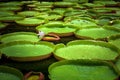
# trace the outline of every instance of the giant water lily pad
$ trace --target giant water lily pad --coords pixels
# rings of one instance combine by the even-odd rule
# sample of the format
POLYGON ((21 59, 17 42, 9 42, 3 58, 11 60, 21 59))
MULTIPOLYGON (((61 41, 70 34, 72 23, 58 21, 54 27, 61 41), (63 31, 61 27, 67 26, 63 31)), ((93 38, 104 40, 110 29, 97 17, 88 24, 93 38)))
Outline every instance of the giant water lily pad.
POLYGON ((97 4, 91 3, 85 3, 83 4, 82 5, 88 8, 92 8, 103 7, 106 5, 98 3, 97 4))
POLYGON ((40 15, 42 14, 34 16, 38 18, 43 18, 47 20, 58 20, 63 18, 63 16, 58 14, 58 13, 51 12, 47 12, 49 13, 47 14, 40 15))
POLYGON ((16 15, 12 15, 10 16, 2 16, 0 17, 0 21, 5 22, 14 22, 16 20, 23 19, 23 17, 21 16, 16 15))
POLYGON ((44 59, 50 57, 52 52, 53 52, 54 48, 54 45, 51 43, 42 41, 38 43, 32 42, 18 41, 20 42, 13 42, 0 45, 0 49, 1 53, 2 53, 14 60, 19 61, 32 61, 44 59))
MULTIPOLYGON (((80 18, 88 18, 91 19, 93 17, 89 15, 86 14, 81 14, 79 15, 79 12, 78 13, 77 12, 75 12, 76 14, 73 13, 74 16, 72 16, 72 13, 71 16, 66 16, 64 19, 65 22, 70 23, 72 22, 72 20, 75 21, 77 24, 79 24, 79 20, 80 20, 80 18), (76 14, 78 14, 76 15, 76 14), (78 18, 79 18, 79 19, 78 18), (78 21, 77 20, 78 20, 78 21), (69 21, 70 21, 70 22, 69 21), (78 23, 77 23, 78 22, 78 23)), ((95 22, 95 21, 92 21, 95 22)), ((82 20, 82 21, 84 21, 82 20)), ((69 15, 70 15, 70 14, 69 15)), ((85 20, 86 21, 86 20, 85 20)), ((80 22, 81 23, 81 22, 80 22)), ((72 24, 73 24, 73 23, 72 24)), ((74 25, 75 25, 75 24, 74 25)))
MULTIPOLYGON (((109 14, 99 14, 100 17, 99 18, 103 19, 103 18, 111 19, 111 20, 118 20, 119 21, 118 19, 120 19, 120 15, 119 14, 115 14, 115 13, 109 13, 109 14)), ((113 9, 114 10, 114 9, 113 9)), ((116 11, 117 11, 117 10, 116 11)), ((114 12, 114 11, 113 11, 114 12)))
POLYGON ((18 15, 24 16, 28 17, 33 16, 40 14, 38 11, 21 11, 23 12, 18 12, 18 15))
POLYGON ((68 36, 72 35, 75 30, 76 32, 76 27, 72 25, 65 24, 60 22, 51 22, 44 25, 40 26, 39 25, 36 29, 39 31, 42 31, 46 33, 46 34, 49 33, 54 33, 59 35, 60 36, 68 36))
POLYGON ((64 14, 67 9, 65 8, 66 9, 62 8, 57 8, 53 9, 53 11, 58 13, 62 15, 64 14))
POLYGON ((35 8, 33 8, 33 10, 43 12, 52 11, 50 10, 52 9, 47 6, 39 6, 35 8))
POLYGON ((110 43, 114 45, 120 49, 120 35, 115 35, 117 36, 111 36, 108 41, 110 43))
POLYGON ((22 9, 21 7, 17 6, 10 6, 6 7, 2 7, 1 6, 0 11, 18 11, 22 9))
POLYGON ((89 18, 82 18, 84 19, 80 18, 82 19, 74 19, 68 22, 68 23, 78 26, 80 28, 88 27, 92 27, 97 26, 96 22, 94 22, 96 21, 89 18))
POLYGON ((99 27, 101 28, 97 27, 99 28, 89 28, 81 29, 75 32, 75 35, 80 38, 82 37, 87 38, 88 38, 91 39, 89 38, 94 39, 102 39, 107 38, 114 35, 120 34, 120 29, 117 29, 113 27, 99 27))
POLYGON ((9 16, 14 15, 14 12, 10 11, 1 11, 0 14, 0 16, 9 16))
POLYGON ((50 80, 115 80, 118 76, 117 72, 114 71, 114 70, 110 64, 104 62, 100 62, 96 61, 97 62, 91 61, 87 62, 89 61, 74 60, 65 60, 63 61, 57 62, 52 64, 51 66, 50 64, 49 71, 49 76, 50 80))
POLYGON ((115 60, 116 58, 117 56, 118 58, 119 53, 120 53, 118 48, 115 46, 105 42, 97 41, 91 41, 83 40, 80 40, 76 41, 72 41, 67 44, 67 46, 65 46, 61 44, 59 44, 56 48, 55 53, 54 51, 54 55, 58 60, 62 60, 64 59, 69 60, 84 59, 92 59, 107 60, 115 60))
POLYGON ((62 1, 69 2, 73 2, 84 3, 88 2, 88 0, 64 0, 62 1))
MULTIPOLYGON (((70 9, 68 8, 65 13, 65 16, 70 17, 74 17, 74 16, 86 14, 87 11, 86 10, 82 10, 78 11, 79 10, 70 9)), ((70 19, 73 20, 75 19, 70 19)), ((77 18, 79 18, 78 16, 77 18)))
POLYGON ((102 26, 107 25, 109 25, 111 20, 106 18, 102 18, 104 19, 98 19, 98 24, 102 26))
POLYGON ((53 4, 53 2, 42 1, 39 5, 42 6, 52 6, 53 4))
POLYGON ((23 18, 25 19, 17 20, 16 19, 16 23, 24 26, 37 26, 45 22, 45 20, 44 19, 32 18, 23 18))
POLYGON ((112 24, 113 27, 120 29, 120 21, 118 20, 114 20, 112 24))
POLYGON ((25 4, 29 4, 40 3, 37 1, 21 1, 21 3, 25 4))
POLYGON ((102 1, 98 0, 100 1, 96 0, 94 2, 95 4, 98 3, 106 5, 113 5, 118 4, 116 2, 112 0, 102 1))
POLYGON ((0 79, 5 80, 22 80, 23 78, 23 74, 18 70, 14 68, 5 66, 0 66, 0 79))
POLYGON ((55 1, 54 6, 59 7, 71 7, 76 5, 76 3, 68 2, 56 2, 55 1))
POLYGON ((10 2, 2 2, 1 1, 0 6, 4 7, 2 6, 7 7, 15 6, 13 7, 15 7, 23 5, 23 3, 19 2, 14 2, 16 1, 12 2, 14 1, 10 2))
POLYGON ((0 38, 0 42, 5 43, 16 41, 26 41, 37 42, 41 39, 38 38, 36 33, 28 32, 13 32, 15 33, 10 33, 2 35, 0 38))
POLYGON ((109 8, 96 8, 91 10, 93 10, 93 11, 101 15, 103 12, 103 14, 106 13, 115 13, 113 12, 114 8, 113 10, 109 8))

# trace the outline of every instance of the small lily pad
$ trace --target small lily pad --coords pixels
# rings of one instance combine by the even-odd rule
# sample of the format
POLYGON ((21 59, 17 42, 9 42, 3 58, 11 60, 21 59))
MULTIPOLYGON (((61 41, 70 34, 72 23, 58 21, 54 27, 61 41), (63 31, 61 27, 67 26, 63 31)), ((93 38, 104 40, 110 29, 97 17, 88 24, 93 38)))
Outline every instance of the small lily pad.
POLYGON ((0 16, 9 16, 14 15, 14 12, 10 11, 1 11, 0 14, 0 16))
POLYGON ((112 0, 103 1, 99 1, 95 0, 94 3, 97 4, 95 3, 100 3, 106 5, 114 5, 118 3, 112 0))
MULTIPOLYGON (((69 10, 70 9, 66 10, 65 14, 64 15, 68 17, 73 17, 79 15, 80 15, 83 14, 81 15, 86 14, 86 10, 82 10, 78 11, 78 10, 71 9, 69 10)), ((69 21, 74 20, 76 19, 72 19, 69 21)), ((78 16, 77 18, 79 18, 78 16)))
POLYGON ((39 7, 33 8, 33 10, 42 12, 46 12, 51 11, 51 10, 52 9, 47 6, 43 6, 45 7, 41 6, 39 7))
POLYGON ((23 12, 18 12, 18 16, 19 15, 27 17, 35 17, 33 16, 37 15, 41 13, 37 11, 21 11, 23 12))
POLYGON ((87 3, 89 1, 87 0, 64 0, 62 1, 68 2, 72 2, 83 3, 87 3))
POLYGON ((56 8, 52 10, 54 11, 52 12, 56 12, 62 15, 63 14, 64 14, 67 9, 61 8, 56 8))
POLYGON ((43 18, 47 20, 58 20, 63 18, 63 16, 57 13, 48 12, 47 14, 43 14, 42 16, 41 14, 39 15, 34 16, 38 18, 43 18))
POLYGON ((93 8, 100 7, 104 7, 104 4, 102 4, 96 3, 98 4, 90 3, 86 3, 82 4, 82 5, 88 8, 93 8))
POLYGON ((9 16, 2 16, 0 17, 0 21, 5 22, 14 22, 16 20, 23 19, 24 17, 16 15, 13 15, 9 16))
POLYGON ((14 21, 18 24, 25 26, 37 26, 45 22, 45 20, 44 19, 32 18, 25 18, 21 20, 18 20, 14 21))
POLYGON ((97 26, 96 22, 94 22, 96 21, 89 18, 82 18, 84 19, 80 18, 82 19, 74 19, 68 22, 68 23, 78 26, 78 28, 91 27, 97 26))
POLYGON ((55 1, 54 6, 59 7, 71 7, 77 5, 75 3, 69 2, 56 2, 55 1))
POLYGON ((111 20, 106 18, 102 19, 98 19, 98 24, 102 26, 107 25, 109 25, 111 20))
POLYGON ((9 7, 14 6, 15 7, 23 5, 23 3, 19 2, 12 1, 10 2, 2 2, 1 1, 0 6, 4 7, 2 6, 6 7, 9 7))
POLYGON ((38 38, 36 33, 28 32, 13 32, 15 33, 10 33, 2 35, 0 38, 0 42, 5 43, 16 41, 26 41, 37 42, 41 39, 38 38))
POLYGON ((1 6, 0 11, 18 11, 22 9, 21 7, 17 6, 10 6, 6 7, 2 7, 1 6))
POLYGON ((29 4, 40 3, 37 1, 21 1, 21 3, 25 4, 29 4))
POLYGON ((43 1, 38 5, 41 6, 52 6, 54 2, 51 2, 43 1))

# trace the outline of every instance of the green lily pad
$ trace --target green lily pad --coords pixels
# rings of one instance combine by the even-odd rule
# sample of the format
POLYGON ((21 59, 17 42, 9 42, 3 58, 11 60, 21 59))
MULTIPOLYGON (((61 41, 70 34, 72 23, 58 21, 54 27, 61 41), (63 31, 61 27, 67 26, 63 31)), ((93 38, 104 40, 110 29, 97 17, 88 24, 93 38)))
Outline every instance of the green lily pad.
POLYGON ((10 11, 1 11, 0 14, 0 16, 9 16, 14 15, 14 12, 10 11))
POLYGON ((13 32, 15 33, 10 33, 2 35, 0 38, 0 42, 5 43, 16 41, 26 41, 37 42, 41 39, 38 38, 36 33, 28 32, 13 32))
POLYGON ((68 22, 68 23, 78 26, 78 28, 91 27, 97 26, 96 22, 94 22, 96 21, 89 18, 83 18, 83 20, 81 16, 81 19, 74 19, 68 22))
POLYGON ((21 7, 17 6, 10 6, 6 7, 2 7, 1 6, 0 11, 18 11, 22 9, 21 7))
POLYGON ((105 62, 100 62, 96 61, 96 63, 93 61, 91 61, 87 62, 89 61, 74 60, 65 60, 63 61, 57 62, 52 64, 51 66, 50 64, 49 71, 49 76, 50 80, 62 80, 60 79, 65 80, 115 80, 118 76, 117 72, 115 72, 111 65, 105 62))
POLYGON ((42 7, 44 6, 41 7, 33 8, 33 10, 43 12, 51 11, 51 9, 47 6, 42 7))
POLYGON ((96 11, 94 12, 101 13, 112 12, 110 11, 112 10, 103 8, 99 8, 94 10, 96 11))
POLYGON ((86 7, 82 5, 78 4, 77 5, 72 7, 75 9, 82 9, 80 10, 86 9, 86 7))
POLYGON ((0 3, 0 6, 4 7, 2 6, 7 7, 15 6, 15 7, 23 5, 23 3, 19 2, 14 2, 16 1, 12 2, 14 1, 10 2, 4 2, 0 3))
POLYGON ((120 49, 120 35, 115 35, 117 36, 111 36, 108 41, 110 43, 114 45, 120 49))
POLYGON ((81 29, 75 32, 75 35, 79 38, 84 37, 82 38, 96 39, 104 39, 114 35, 120 34, 120 29, 117 29, 113 27, 101 27, 99 28, 91 28, 81 29))
POLYGON ((106 6, 105 5, 101 4, 96 3, 98 4, 90 3, 86 3, 82 4, 82 5, 89 8, 102 7, 106 6))
POLYGON ((5 22, 14 22, 16 20, 23 19, 24 17, 16 15, 13 15, 9 16, 2 16, 0 17, 0 21, 5 22))
POLYGON ((51 22, 49 23, 48 23, 44 25, 36 27, 36 28, 38 31, 42 31, 46 33, 46 34, 50 33, 54 33, 59 35, 60 36, 68 36, 74 34, 72 33, 76 31, 76 27, 72 25, 65 24, 60 22, 51 22))
POLYGON ((112 20, 116 20, 120 19, 120 15, 114 14, 116 13, 112 13, 110 14, 98 14, 101 16, 98 18, 103 19, 111 19, 112 22, 112 20))
POLYGON ((18 24, 25 26, 37 26, 45 22, 45 20, 44 19, 32 18, 25 18, 21 20, 18 20, 14 21, 18 24))
POLYGON ((113 0, 101 1, 97 1, 99 0, 93 2, 96 3, 94 4, 99 3, 106 5, 111 5, 118 4, 114 1, 113 0))
POLYGON ((54 12, 50 11, 52 12, 48 12, 48 17, 45 18, 48 20, 58 20, 63 18, 62 14, 61 16, 60 13, 54 12))
POLYGON ((38 6, 34 4, 33 4, 28 4, 27 7, 30 8, 34 8, 38 6))
POLYGON ((102 19, 98 19, 98 24, 104 26, 105 25, 109 25, 111 20, 109 19, 104 19, 106 18, 102 19))
POLYGON ((89 1, 87 0, 64 0, 62 1, 69 2, 74 2, 83 3, 87 3, 89 1))
POLYGON ((42 16, 41 14, 39 15, 34 16, 38 18, 43 18, 47 20, 58 20, 63 18, 63 16, 57 13, 48 12, 48 14, 43 14, 42 16))
POLYGON ((48 14, 43 12, 35 16, 36 18, 45 19, 48 17, 48 14))
MULTIPOLYGON (((79 10, 81 11, 75 10, 69 10, 69 9, 65 12, 65 16, 69 17, 73 17, 81 14, 81 15, 86 14, 86 10, 79 10)), ((78 17, 77 16, 77 18, 78 18, 78 17)), ((72 18, 72 20, 73 20, 73 19, 72 18)))
POLYGON ((71 7, 77 5, 75 3, 69 2, 54 2, 54 6, 61 7, 71 7))
POLYGON ((116 28, 120 29, 120 21, 118 20, 113 20, 113 22, 111 26, 115 27, 116 28))
POLYGON ((0 66, 0 79, 5 80, 22 80, 23 78, 23 74, 18 70, 14 68, 5 66, 0 66))
POLYGON ((62 15, 63 14, 65 13, 66 9, 62 8, 56 8, 52 10, 54 11, 52 12, 56 12, 62 15))
POLYGON ((12 42, 0 45, 0 50, 2 54, 4 54, 14 60, 19 61, 32 61, 44 59, 50 57, 52 52, 53 52, 54 48, 54 45, 52 43, 48 42, 40 41, 42 42, 31 42, 23 41, 19 41, 17 42, 12 42))
POLYGON ((37 11, 21 11, 23 12, 18 12, 18 16, 19 15, 27 17, 35 17, 33 16, 37 15, 41 13, 37 11))
POLYGON ((21 3, 25 4, 29 4, 40 3, 37 1, 21 1, 21 3))
POLYGON ((42 6, 48 6, 53 5, 53 2, 49 2, 43 1, 39 4, 42 6))
MULTIPOLYGON (((92 16, 85 14, 78 14, 76 15, 72 14, 75 16, 66 16, 64 19, 65 22, 69 23, 69 21, 72 22, 72 20, 76 22, 77 22, 77 19, 79 22, 80 18, 86 18, 92 19, 92 16)), ((92 22, 95 22, 93 19, 92 22)), ((89 19, 88 21, 90 21, 89 19)), ((79 12, 78 11, 78 13, 79 13, 79 12)), ((85 20, 86 20, 87 19, 85 19, 85 20)))
POLYGON ((115 46, 105 42, 97 41, 91 41, 83 40, 79 40, 77 41, 72 41, 67 44, 67 46, 61 45, 61 44, 57 46, 55 52, 54 51, 54 56, 59 60, 65 59, 68 60, 85 59, 91 59, 89 60, 93 59, 106 60, 115 60, 116 58, 119 54, 119 49, 115 46))

